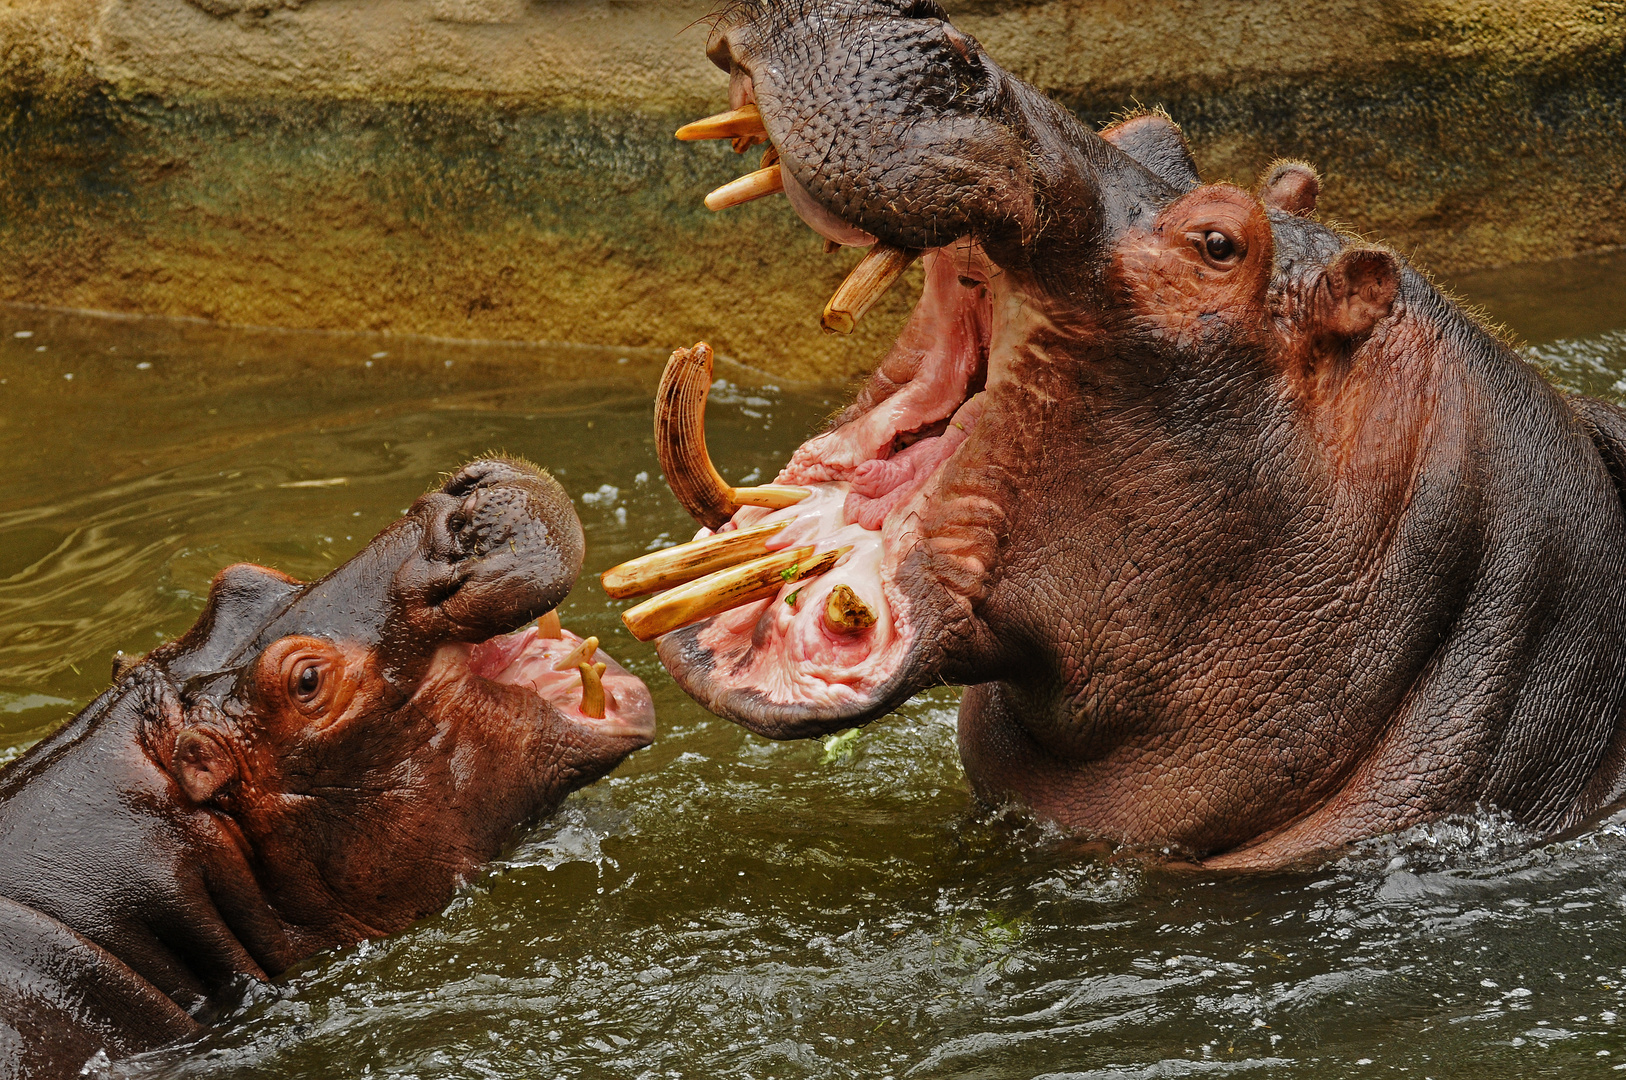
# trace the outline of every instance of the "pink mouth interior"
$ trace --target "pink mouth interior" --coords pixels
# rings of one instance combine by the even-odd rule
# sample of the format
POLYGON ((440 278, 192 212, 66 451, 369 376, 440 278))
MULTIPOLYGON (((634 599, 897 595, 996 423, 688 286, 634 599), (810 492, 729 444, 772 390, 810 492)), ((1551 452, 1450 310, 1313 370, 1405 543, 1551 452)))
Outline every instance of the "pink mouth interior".
POLYGON ((582 677, 576 668, 558 671, 554 668, 584 640, 569 629, 561 629, 561 638, 543 638, 534 624, 515 632, 472 646, 467 659, 470 673, 495 683, 522 687, 541 697, 567 719, 607 735, 652 739, 655 725, 652 699, 647 686, 600 648, 588 661, 607 665, 602 680, 605 697, 605 717, 592 718, 581 711, 582 677))
POLYGON ((776 704, 842 708, 861 705, 900 668, 914 639, 908 600, 895 581, 900 565, 921 537, 922 515, 959 449, 966 443, 982 414, 993 314, 987 285, 962 283, 955 254, 945 248, 925 255, 926 286, 920 303, 859 402, 836 428, 801 445, 775 482, 810 487, 814 494, 795 506, 775 511, 743 507, 721 531, 776 521, 792 523, 768 543, 774 549, 813 544, 818 552, 853 547, 830 572, 784 586, 776 597, 737 608, 701 625, 697 642, 712 653, 715 690, 746 689, 776 704), (830 594, 840 584, 849 586, 877 617, 874 627, 853 634, 839 633, 827 624, 824 611, 830 594))

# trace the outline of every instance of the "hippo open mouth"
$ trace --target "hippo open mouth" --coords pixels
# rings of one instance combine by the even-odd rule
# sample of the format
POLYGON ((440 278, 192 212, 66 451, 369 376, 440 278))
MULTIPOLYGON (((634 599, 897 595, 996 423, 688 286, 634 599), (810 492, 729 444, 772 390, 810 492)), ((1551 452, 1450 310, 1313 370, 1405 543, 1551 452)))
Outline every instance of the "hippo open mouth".
POLYGON ((436 664, 464 670, 496 687, 512 688, 540 700, 568 722, 584 727, 605 738, 623 738, 642 745, 652 740, 654 728, 653 702, 647 686, 599 648, 597 637, 584 638, 561 625, 553 612, 537 623, 474 645, 445 645, 436 664))
POLYGON ((679 139, 729 138, 739 152, 766 143, 762 168, 707 197, 713 210, 783 191, 792 209, 828 244, 870 247, 821 314, 826 331, 846 334, 917 259, 923 262, 925 290, 896 343, 851 406, 793 455, 772 486, 738 490, 723 483, 705 456, 702 423, 711 352, 703 345, 676 355, 658 401, 657 442, 668 481, 688 510, 715 532, 670 553, 658 553, 605 580, 613 595, 631 596, 652 586, 688 582, 697 567, 711 576, 628 612, 628 624, 642 637, 660 636, 659 655, 681 685, 710 709, 775 737, 805 736, 876 718, 935 681, 960 681, 956 653, 986 652, 990 643, 974 614, 998 570, 1012 500, 1010 438, 1033 440, 1017 456, 1040 453, 1055 352, 1088 350, 1102 286, 1098 255, 1126 228, 1146 220, 1196 179, 1175 128, 1168 178, 1159 175, 999 68, 931 2, 801 0, 777 5, 737 5, 719 22, 708 53, 730 76, 730 111, 682 128, 679 139), (754 538, 731 556, 754 558, 743 570, 706 554, 734 533, 754 538), (999 434, 979 438, 978 425, 992 409, 1000 413, 999 434))
MULTIPOLYGON (((976 477, 968 446, 991 386, 1007 375, 996 343, 995 292, 987 280, 987 263, 963 247, 926 253, 926 291, 906 329, 869 387, 825 432, 801 446, 777 476, 775 487, 796 489, 790 506, 739 505, 718 527, 717 541, 739 534, 762 537, 748 553, 790 559, 759 597, 660 639, 659 655, 683 685, 715 711, 788 736, 881 716, 917 690, 911 670, 928 661, 920 647, 924 624, 931 623, 926 638, 936 639, 949 608, 935 601, 927 612, 918 602, 927 573, 933 583, 953 578, 964 604, 984 576, 990 553, 978 540, 993 505, 964 490, 976 477), (951 504, 961 520, 948 522, 941 511, 951 504)), ((709 462, 686 460, 681 439, 666 437, 666 473, 680 493, 694 496, 682 478, 710 471, 709 462)), ((682 358, 702 388, 710 383, 709 351, 703 345, 682 358)), ((701 416, 663 409, 662 426, 698 428, 701 416)), ((731 489, 720 502, 724 511, 766 489, 731 489)), ((629 616, 638 632, 636 608, 629 616)))

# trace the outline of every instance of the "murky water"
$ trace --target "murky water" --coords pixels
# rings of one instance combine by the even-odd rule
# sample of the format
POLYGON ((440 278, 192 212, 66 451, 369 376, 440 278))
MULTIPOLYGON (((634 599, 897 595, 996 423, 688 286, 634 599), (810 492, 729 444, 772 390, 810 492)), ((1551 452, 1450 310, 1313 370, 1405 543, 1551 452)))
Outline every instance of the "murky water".
MULTIPOLYGON (((658 479, 648 428, 660 357, 602 349, 474 347, 374 338, 244 332, 0 310, 0 748, 12 757, 105 687, 112 651, 141 652, 191 625, 215 570, 243 558, 314 576, 351 554, 444 471, 484 449, 507 449, 549 465, 574 496, 589 537, 588 570, 563 611, 652 684, 661 740, 532 831, 438 916, 397 937, 310 959, 275 986, 251 988, 227 1025, 194 1046, 120 1068, 140 1075, 236 1078, 293 1076, 540 1077, 1133 1077, 1210 1075, 1611 1076, 1626 1071, 1626 818, 1563 841, 1537 845, 1494 817, 1449 823, 1377 842, 1312 872, 1250 877, 1175 873, 1066 840, 972 804, 954 752, 954 692, 936 692, 848 742, 770 744, 705 713, 674 688, 595 584, 597 571, 693 528, 658 479)), ((1482 275, 1458 285, 1524 334, 1558 380, 1604 394, 1626 395, 1626 259, 1482 275)), ((763 478, 840 400, 840 391, 783 387, 733 372, 708 411, 713 452, 732 479, 763 478)))

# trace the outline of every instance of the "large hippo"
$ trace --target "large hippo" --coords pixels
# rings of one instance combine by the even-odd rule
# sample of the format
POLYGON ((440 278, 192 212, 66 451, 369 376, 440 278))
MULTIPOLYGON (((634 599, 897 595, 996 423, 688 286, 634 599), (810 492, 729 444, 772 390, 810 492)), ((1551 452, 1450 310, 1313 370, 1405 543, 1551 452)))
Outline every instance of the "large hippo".
POLYGON ((1626 790, 1626 413, 1600 401, 1565 396, 1396 254, 1314 221, 1318 181, 1310 166, 1283 162, 1253 191, 1202 182, 1176 125, 1158 113, 1135 116, 1098 133, 994 63, 932 0, 788 0, 731 5, 713 32, 708 53, 730 76, 731 111, 684 128, 680 138, 728 137, 740 151, 767 142, 763 168, 708 198, 714 209, 781 190, 808 225, 835 244, 872 246, 823 313, 826 328, 844 332, 915 258, 924 258, 924 293, 896 343, 852 404, 796 453, 768 489, 730 489, 705 460, 700 420, 709 351, 679 351, 657 407, 657 432, 674 490, 714 535, 678 550, 683 564, 625 568, 610 578, 619 596, 711 573, 627 614, 683 687, 708 708, 770 738, 809 737, 874 720, 935 683, 965 683, 958 734, 968 781, 983 800, 1016 803, 1068 829, 1234 867, 1271 867, 1450 813, 1494 808, 1547 833, 1587 821, 1626 790))
POLYGON ((308 585, 256 565, 235 565, 218 574, 203 614, 187 635, 116 671, 113 685, 81 714, 0 774, 0 1060, 5 1077, 71 1077, 97 1051, 123 1055, 196 1034, 201 1014, 244 979, 266 979, 316 951, 396 931, 443 906, 461 881, 497 852, 518 824, 536 818, 652 740, 653 706, 645 685, 550 619, 518 630, 562 601, 581 567, 584 538, 568 498, 554 480, 521 462, 488 458, 466 466, 327 578, 308 585), (557 672, 571 658, 593 666, 557 672))

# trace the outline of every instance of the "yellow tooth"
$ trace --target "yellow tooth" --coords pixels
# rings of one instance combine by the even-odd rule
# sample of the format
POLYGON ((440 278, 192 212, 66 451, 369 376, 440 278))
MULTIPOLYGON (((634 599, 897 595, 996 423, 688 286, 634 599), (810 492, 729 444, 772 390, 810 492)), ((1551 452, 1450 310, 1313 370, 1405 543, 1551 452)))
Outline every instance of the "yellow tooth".
POLYGON ((538 636, 542 638, 553 639, 562 639, 562 624, 556 609, 549 612, 537 620, 538 636))
POLYGON ((742 135, 732 139, 732 149, 739 154, 743 154, 752 147, 766 140, 766 135, 742 135))
POLYGON ((590 661, 598 650, 599 640, 596 636, 590 636, 582 641, 555 665, 555 671, 568 671, 576 667, 585 661, 590 661))
POLYGON ((877 242, 854 268, 825 307, 820 324, 828 331, 840 334, 851 334, 859 321, 923 252, 917 250, 899 248, 877 242))
POLYGON ((845 635, 856 635, 875 625, 877 616, 852 588, 844 583, 836 586, 829 595, 824 613, 826 626, 834 632, 845 635))
POLYGON ((811 494, 809 489, 783 485, 766 485, 750 488, 735 488, 724 482, 712 463, 706 447, 704 417, 706 400, 712 382, 713 358, 711 347, 702 341, 691 349, 677 349, 671 356, 658 389, 655 410, 655 447, 666 481, 682 507, 703 525, 714 530, 721 526, 743 505, 781 508, 792 505, 811 494))
POLYGON ((582 693, 580 711, 590 718, 601 719, 605 718, 605 709, 606 703, 602 677, 607 668, 606 664, 601 662, 595 664, 581 663, 577 665, 582 681, 582 693))
POLYGON ((768 554, 767 540, 787 527, 790 522, 775 522, 751 528, 722 533, 644 555, 606 571, 601 578, 606 593, 612 598, 623 599, 655 592, 688 582, 714 572, 768 554))
POLYGON ((717 211, 782 192, 784 188, 780 165, 775 164, 739 178, 715 190, 706 196, 704 203, 708 210, 717 211))
POLYGON ((850 550, 850 546, 816 555, 811 545, 763 557, 684 584, 627 610, 622 617, 629 630, 641 641, 646 641, 747 603, 773 597, 784 585, 825 572, 850 550))
POLYGON ((718 114, 685 125, 676 131, 676 138, 683 141, 691 141, 715 139, 735 139, 743 137, 758 136, 766 137, 767 133, 758 108, 755 104, 747 104, 741 108, 718 114))

